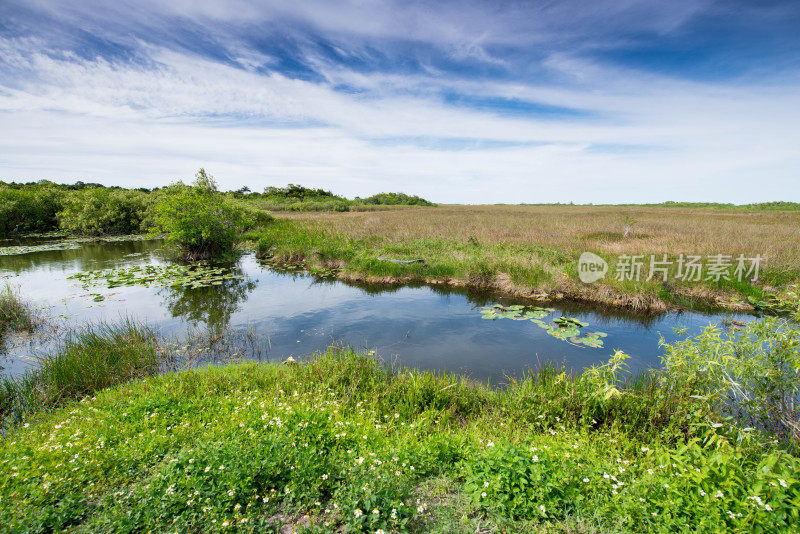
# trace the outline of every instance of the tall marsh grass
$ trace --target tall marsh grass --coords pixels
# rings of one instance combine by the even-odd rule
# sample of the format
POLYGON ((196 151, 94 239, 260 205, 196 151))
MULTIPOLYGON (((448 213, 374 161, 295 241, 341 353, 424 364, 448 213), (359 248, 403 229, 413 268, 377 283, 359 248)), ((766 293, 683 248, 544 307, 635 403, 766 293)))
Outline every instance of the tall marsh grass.
POLYGON ((790 284, 800 281, 800 215, 797 211, 724 212, 693 208, 585 206, 440 206, 434 209, 408 208, 402 211, 351 213, 287 213, 282 224, 266 228, 259 244, 259 254, 272 254, 277 261, 301 261, 344 268, 344 277, 377 282, 433 281, 441 283, 487 287, 512 296, 532 296, 592 301, 642 310, 662 311, 670 307, 740 307, 742 301, 763 299, 773 292, 781 295, 790 284), (675 277, 679 254, 709 257, 719 254, 751 258, 760 255, 763 260, 757 284, 745 280, 684 282, 675 277), (583 251, 597 252, 609 262, 610 276, 589 286, 578 281, 578 258, 583 251), (641 255, 645 260, 644 274, 637 280, 616 280, 613 271, 620 255, 641 255), (648 280, 647 261, 651 254, 658 258, 665 253, 674 262, 670 279, 662 282, 658 277, 648 280), (384 259, 424 259, 426 264, 397 265, 384 259))
POLYGON ((6 424, 19 421, 25 414, 58 406, 67 400, 89 396, 99 390, 157 373, 159 369, 159 360, 157 338, 151 330, 128 320, 120 325, 101 324, 89 326, 79 331, 69 334, 62 346, 53 352, 36 356, 38 368, 20 377, 5 377, 0 384, 0 418, 6 424))
POLYGON ((69 336, 61 350, 41 355, 37 358, 43 379, 48 384, 55 399, 68 398, 77 398, 91 394, 98 390, 155 373, 158 369, 158 356, 156 335, 150 330, 133 322, 126 322, 119 326, 101 324, 76 332, 69 336))
POLYGON ((769 268, 800 273, 800 211, 726 212, 684 207, 671 208, 638 206, 476 206, 441 205, 434 209, 412 208, 375 212, 335 214, 331 213, 292 213, 284 216, 292 219, 318 222, 330 233, 341 234, 354 239, 401 245, 411 240, 440 240, 458 242, 474 242, 482 246, 495 243, 543 247, 556 250, 581 252, 587 249, 603 254, 730 254, 761 255, 767 257, 769 268), (626 221, 636 220, 627 238, 623 237, 626 221))
POLYGON ((0 293, 0 343, 2 343, 7 333, 11 331, 32 331, 36 325, 36 320, 33 311, 29 305, 21 300, 13 291, 10 286, 7 285, 0 293))

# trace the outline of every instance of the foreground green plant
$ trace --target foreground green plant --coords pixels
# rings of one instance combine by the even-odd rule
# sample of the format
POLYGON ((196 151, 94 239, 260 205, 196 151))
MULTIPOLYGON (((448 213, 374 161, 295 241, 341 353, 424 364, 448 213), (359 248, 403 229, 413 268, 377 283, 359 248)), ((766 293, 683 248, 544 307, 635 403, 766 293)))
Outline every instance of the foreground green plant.
POLYGON ((737 441, 726 425, 712 426, 708 405, 687 394, 678 397, 655 381, 637 382, 626 379, 623 353, 575 378, 553 369, 527 376, 503 390, 488 389, 455 375, 407 371, 393 372, 377 361, 346 348, 332 347, 325 353, 298 364, 241 364, 156 376, 96 393, 7 432, 0 446, 0 524, 11 531, 73 531, 278 532, 283 524, 319 532, 400 532, 413 531, 472 532, 487 524, 511 531, 535 531, 555 525, 575 525, 588 531, 792 531, 798 522, 798 460, 783 451, 760 449, 754 440, 737 441), (452 494, 435 498, 425 489, 436 480, 446 480, 452 494))
POLYGON ((779 438, 790 443, 800 443, 800 329, 797 324, 785 319, 769 317, 749 324, 740 331, 724 334, 713 324, 697 337, 667 345, 665 382, 675 390, 690 390, 712 406, 714 411, 742 422, 742 426, 765 429, 779 438))
POLYGON ((783 453, 774 453, 753 460, 711 432, 673 448, 657 445, 640 446, 638 451, 630 451, 631 444, 613 437, 606 455, 601 452, 590 436, 568 432, 553 436, 535 438, 523 444, 487 442, 485 450, 465 460, 466 490, 480 509, 496 512, 507 518, 563 521, 567 517, 602 518, 622 530, 668 532, 687 530, 692 532, 791 531, 799 518, 795 502, 800 488, 797 478, 798 460, 783 453))

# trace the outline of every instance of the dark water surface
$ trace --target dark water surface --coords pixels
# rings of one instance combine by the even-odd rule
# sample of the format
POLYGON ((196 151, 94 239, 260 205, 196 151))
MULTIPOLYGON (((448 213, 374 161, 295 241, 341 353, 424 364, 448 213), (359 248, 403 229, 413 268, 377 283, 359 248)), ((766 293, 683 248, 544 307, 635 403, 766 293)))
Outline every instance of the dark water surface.
MULTIPOLYGON (((481 318, 480 308, 500 301, 482 293, 422 286, 386 288, 358 286, 304 275, 280 273, 261 265, 252 255, 242 257, 236 269, 245 277, 227 281, 221 286, 194 289, 129 287, 108 289, 101 285, 88 291, 68 276, 78 271, 167 262, 170 255, 158 241, 127 241, 106 243, 82 243, 80 248, 0 256, 0 283, 7 282, 34 305, 47 307, 51 320, 60 325, 59 331, 98 321, 114 322, 129 317, 145 322, 166 335, 178 338, 196 330, 247 332, 265 341, 269 353, 252 353, 253 357, 276 359, 301 356, 323 349, 333 342, 345 342, 359 348, 374 349, 379 357, 410 367, 466 373, 476 379, 501 383, 507 374, 516 376, 545 362, 563 364, 575 370, 604 362, 616 348, 630 354, 630 368, 637 370, 660 366, 659 333, 669 342, 679 339, 674 329, 684 325, 692 335, 726 317, 746 321, 754 319, 750 315, 673 312, 656 316, 644 316, 556 303, 554 319, 561 313, 590 323, 585 330, 607 332, 603 348, 578 347, 553 337, 530 321, 488 320, 481 318), (89 291, 105 295, 105 301, 95 302, 89 291)), ((31 341, 12 339, 0 363, 7 373, 17 375, 34 366, 31 353, 46 346, 49 340, 41 335, 31 341)))

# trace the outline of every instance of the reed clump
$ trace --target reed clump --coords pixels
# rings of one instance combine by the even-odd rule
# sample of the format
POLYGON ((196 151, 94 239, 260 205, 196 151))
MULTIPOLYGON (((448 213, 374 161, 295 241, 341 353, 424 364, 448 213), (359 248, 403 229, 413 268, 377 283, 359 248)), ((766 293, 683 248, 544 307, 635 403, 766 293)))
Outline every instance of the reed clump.
POLYGON ((36 315, 29 304, 20 299, 10 286, 6 285, 4 289, 0 290, 0 344, 2 344, 4 339, 8 332, 32 332, 37 325, 37 320, 36 315))
POLYGON ((0 417, 6 425, 19 421, 29 414, 58 406, 69 400, 89 396, 102 389, 157 373, 160 365, 157 336, 148 328, 129 321, 117 325, 97 324, 69 334, 61 347, 52 352, 36 355, 37 368, 19 377, 5 377, 0 384, 0 417))

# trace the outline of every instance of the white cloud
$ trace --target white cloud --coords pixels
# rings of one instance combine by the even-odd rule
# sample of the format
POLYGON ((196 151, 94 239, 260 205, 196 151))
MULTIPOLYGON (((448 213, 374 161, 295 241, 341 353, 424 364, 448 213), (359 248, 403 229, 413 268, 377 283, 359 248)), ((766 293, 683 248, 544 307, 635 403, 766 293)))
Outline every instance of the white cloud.
MULTIPOLYGON (((552 54, 544 66, 571 81, 563 85, 455 80, 440 76, 407 76, 356 73, 316 58, 330 83, 316 83, 253 71, 271 58, 239 44, 233 51, 245 70, 140 40, 137 48, 148 61, 141 63, 82 59, 71 53, 49 49, 34 39, 0 39, 5 82, 0 86, 0 165, 4 179, 92 180, 131 186, 156 186, 177 178, 188 178, 203 165, 227 187, 279 185, 292 182, 328 188, 352 196, 399 189, 443 202, 615 202, 681 200, 751 201, 800 198, 794 171, 800 163, 800 96, 797 83, 759 87, 690 82, 599 66, 562 53, 552 54), (503 116, 444 104, 437 95, 445 89, 492 97, 516 98, 591 111, 597 116, 585 120, 503 116), (506 148, 434 150, 408 140, 416 138, 471 138, 518 143, 506 148), (330 87, 338 82, 364 88, 364 94, 339 93, 330 87), (614 150, 615 146, 641 147, 630 151, 614 150)), ((341 32, 351 31, 344 14, 327 19, 324 10, 306 15, 341 32)), ((486 54, 483 36, 453 50, 472 56, 486 54)), ((201 18, 236 17, 228 9, 206 6, 209 11, 191 12, 201 18)), ((359 31, 378 32, 391 23, 378 15, 373 26, 359 31)), ((422 19, 414 26, 421 36, 432 31, 422 19)), ((457 40, 442 26, 443 41, 457 40)), ((664 30, 680 23, 679 17, 665 23, 664 30)))
POLYGON ((349 0, 334 2, 323 0, 285 0, 255 1, 239 0, 217 1, 175 0, 168 2, 153 0, 122 1, 111 3, 98 0, 67 2, 44 0, 24 0, 21 4, 63 20, 85 25, 91 20, 93 30, 101 33, 114 31, 119 25, 169 29, 169 22, 178 18, 204 27, 210 35, 218 35, 220 24, 247 24, 254 25, 297 21, 346 40, 356 37, 405 39, 446 45, 474 43, 477 35, 486 43, 509 45, 543 43, 583 38, 588 30, 598 39, 615 38, 621 28, 642 32, 666 33, 677 29, 693 16, 714 4, 709 0, 674 0, 668 3, 645 0, 595 0, 589 3, 581 0, 564 0, 557 2, 533 2, 507 3, 500 7, 496 1, 436 1, 349 0))

